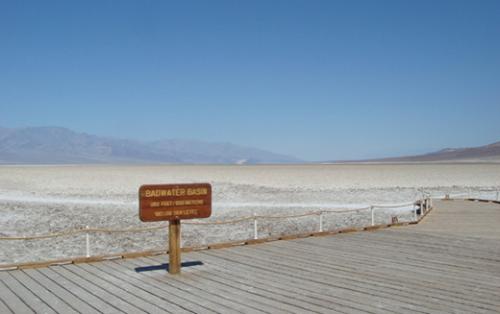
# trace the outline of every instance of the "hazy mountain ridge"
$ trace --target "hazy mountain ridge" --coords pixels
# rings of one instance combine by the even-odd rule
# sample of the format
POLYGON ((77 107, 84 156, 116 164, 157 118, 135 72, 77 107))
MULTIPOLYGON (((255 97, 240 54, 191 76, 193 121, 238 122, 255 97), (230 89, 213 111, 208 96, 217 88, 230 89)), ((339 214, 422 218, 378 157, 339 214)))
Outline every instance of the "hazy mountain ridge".
POLYGON ((102 137, 85 133, 78 133, 66 128, 56 127, 38 127, 11 129, 0 127, 0 163, 8 164, 27 163, 39 164, 100 163, 285 163, 300 162, 299 159, 258 149, 240 146, 229 143, 211 143, 191 140, 169 139, 147 142, 133 140, 102 137))
POLYGON ((419 155, 398 157, 378 159, 367 160, 365 161, 376 162, 438 162, 453 161, 460 162, 458 161, 471 162, 475 161, 482 162, 500 162, 500 142, 496 142, 491 144, 476 147, 460 148, 447 148, 431 153, 419 155))

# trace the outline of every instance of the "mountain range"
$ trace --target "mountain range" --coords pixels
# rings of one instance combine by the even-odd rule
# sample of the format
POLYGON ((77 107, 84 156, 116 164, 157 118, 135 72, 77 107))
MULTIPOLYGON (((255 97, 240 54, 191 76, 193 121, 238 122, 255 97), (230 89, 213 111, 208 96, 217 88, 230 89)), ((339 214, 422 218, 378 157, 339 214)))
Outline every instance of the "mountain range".
MULTIPOLYGON (((294 157, 255 148, 241 146, 229 143, 217 143, 194 140, 176 139, 166 139, 154 141, 144 141, 104 137, 76 132, 66 128, 54 127, 0 128, 0 164, 74 164, 97 163, 147 163, 228 164, 303 163, 304 161, 294 157)), ((406 162, 500 162, 500 141, 484 146, 465 148, 449 148, 422 155, 351 161, 334 161, 325 163, 339 163, 370 162, 383 163, 406 162)))
POLYGON ((493 162, 495 163, 500 162, 500 142, 490 144, 476 147, 460 148, 447 148, 437 151, 425 154, 409 156, 395 157, 375 159, 331 161, 325 163, 403 163, 407 162, 411 163, 416 162, 493 162))
POLYGON ((387 158, 374 160, 371 161, 388 162, 443 162, 447 161, 464 162, 500 162, 500 142, 490 144, 476 147, 460 148, 447 148, 434 152, 426 154, 411 156, 387 158))
POLYGON ((237 164, 286 163, 297 163, 302 161, 297 158, 254 148, 240 146, 229 143, 212 143, 193 140, 167 139, 155 141, 142 141, 104 137, 76 132, 66 128, 58 127, 0 128, 0 164, 52 164, 95 163, 182 163, 237 164))

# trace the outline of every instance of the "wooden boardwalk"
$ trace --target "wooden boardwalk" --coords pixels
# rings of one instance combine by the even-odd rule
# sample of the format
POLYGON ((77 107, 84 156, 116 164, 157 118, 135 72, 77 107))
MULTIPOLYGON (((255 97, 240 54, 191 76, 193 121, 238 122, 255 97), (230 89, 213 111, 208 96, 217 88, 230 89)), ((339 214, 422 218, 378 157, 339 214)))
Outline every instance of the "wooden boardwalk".
POLYGON ((166 255, 0 272, 0 313, 237 313, 441 313, 500 313, 500 204, 459 201, 441 201, 435 203, 435 209, 418 225, 363 232, 272 242, 256 245, 183 253, 183 262, 193 262, 190 267, 184 267, 181 275, 173 276, 166 272, 163 264, 169 259, 166 255))

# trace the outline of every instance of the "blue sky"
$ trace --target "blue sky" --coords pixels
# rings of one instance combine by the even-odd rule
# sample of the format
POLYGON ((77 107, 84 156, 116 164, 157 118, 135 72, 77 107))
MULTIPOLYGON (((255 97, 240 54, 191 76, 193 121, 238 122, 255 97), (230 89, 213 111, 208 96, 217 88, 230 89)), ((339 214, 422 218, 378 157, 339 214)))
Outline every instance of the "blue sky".
POLYGON ((447 147, 482 145, 500 140, 500 1, 185 1, 177 3, 165 1, 0 1, 0 127, 61 126, 98 135, 151 140, 162 138, 188 138, 212 141, 226 141, 285 153, 309 160, 354 159, 419 153, 447 147))

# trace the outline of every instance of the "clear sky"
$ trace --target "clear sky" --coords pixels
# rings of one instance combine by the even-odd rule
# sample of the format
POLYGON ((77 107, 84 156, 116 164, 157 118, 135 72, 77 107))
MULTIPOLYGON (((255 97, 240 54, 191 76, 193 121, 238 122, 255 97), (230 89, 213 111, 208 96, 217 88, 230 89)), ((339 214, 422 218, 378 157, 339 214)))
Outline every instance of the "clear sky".
POLYGON ((149 140, 164 138, 187 138, 214 141, 224 141, 266 149, 310 160, 354 159, 419 153, 447 147, 482 145, 500 140, 500 1, 305 1, 138 1, 0 1, 0 127, 61 126, 98 135, 149 140))

